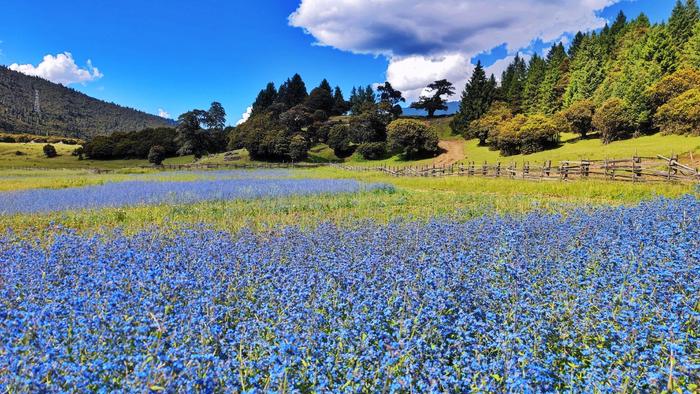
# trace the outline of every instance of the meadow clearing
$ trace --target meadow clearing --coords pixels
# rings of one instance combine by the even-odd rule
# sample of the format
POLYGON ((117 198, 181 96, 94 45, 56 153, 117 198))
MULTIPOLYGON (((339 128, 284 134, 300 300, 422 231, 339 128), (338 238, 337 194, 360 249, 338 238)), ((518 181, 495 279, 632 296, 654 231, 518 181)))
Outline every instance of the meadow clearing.
POLYGON ((698 389, 700 370, 700 221, 699 189, 692 183, 625 183, 602 181, 550 182, 473 178, 396 178, 373 172, 351 172, 326 167, 302 170, 165 171, 128 167, 108 174, 81 169, 3 170, 0 204, 0 385, 7 391, 317 391, 353 392, 468 391, 661 391, 691 392, 698 389))

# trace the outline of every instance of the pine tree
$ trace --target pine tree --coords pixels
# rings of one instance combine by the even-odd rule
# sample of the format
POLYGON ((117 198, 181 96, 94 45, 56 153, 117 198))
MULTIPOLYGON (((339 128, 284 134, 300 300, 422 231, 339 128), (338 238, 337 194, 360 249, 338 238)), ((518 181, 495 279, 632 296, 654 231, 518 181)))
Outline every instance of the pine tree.
POLYGON ((586 36, 586 35, 579 31, 574 37, 568 51, 568 54, 570 58, 574 58, 577 52, 586 36))
POLYGON ((514 113, 518 113, 522 112, 522 98, 524 85, 527 71, 527 67, 524 59, 517 53, 513 61, 507 68, 502 75, 502 81, 500 90, 499 99, 508 103, 514 113))
POLYGON ((594 93, 598 87, 605 79, 605 73, 606 55, 603 51, 603 48, 596 34, 590 34, 584 38, 579 49, 576 53, 571 62, 570 78, 569 83, 563 97, 563 106, 566 108, 578 101, 592 98, 594 93))
POLYGON ((627 22, 627 18, 623 11, 620 11, 617 16, 615 21, 613 24, 610 28, 610 32, 613 36, 617 36, 618 35, 623 31, 626 26, 627 22))
POLYGON ((552 46, 546 60, 546 68, 544 80, 540 86, 539 95, 539 103, 537 107, 537 112, 545 114, 552 114, 560 110, 563 104, 563 96, 568 84, 569 60, 562 43, 552 46))
POLYGON ((671 36, 673 37, 674 43, 677 49, 682 49, 690 38, 694 27, 700 20, 700 12, 696 0, 688 0, 685 5, 679 0, 677 1, 668 22, 668 25, 671 36))
POLYGON ((658 25, 651 28, 647 44, 647 58, 652 59, 660 66, 663 74, 673 73, 678 65, 678 53, 675 46, 673 44, 673 40, 669 33, 665 25, 658 25))
POLYGON ((345 114, 348 110, 348 104, 343 95, 342 91, 340 87, 336 86, 333 94, 334 104, 332 115, 337 116, 345 114))
POLYGON ((650 126, 651 118, 651 109, 646 94, 648 89, 664 75, 660 65, 649 54, 649 45, 652 28, 646 15, 642 14, 629 25, 625 34, 621 39, 617 49, 618 55, 611 64, 605 80, 598 88, 594 96, 594 102, 599 105, 611 98, 619 98, 625 102, 636 126, 643 130, 650 126))
POLYGON ((471 122, 478 119, 486 113, 494 100, 495 88, 495 79, 487 79, 484 69, 480 61, 478 61, 470 79, 467 83, 462 93, 459 111, 455 116, 450 125, 454 133, 465 134, 471 122))
POLYGON ((330 85, 325 78, 318 87, 313 89, 306 99, 305 104, 311 112, 319 110, 324 111, 327 117, 331 114, 335 103, 330 85))
POLYGON ((693 30, 693 34, 685 46, 682 55, 682 62, 684 66, 688 67, 692 67, 700 69, 700 22, 695 25, 693 30))
POLYGON ((535 53, 531 59, 528 66, 527 75, 523 92, 523 110, 527 113, 533 113, 537 112, 538 102, 539 104, 539 89, 544 79, 546 70, 546 61, 535 53))
POLYGON ((267 84, 266 88, 260 91, 255 101, 252 106, 252 110, 251 117, 265 111, 276 101, 277 97, 277 91, 273 82, 267 84))

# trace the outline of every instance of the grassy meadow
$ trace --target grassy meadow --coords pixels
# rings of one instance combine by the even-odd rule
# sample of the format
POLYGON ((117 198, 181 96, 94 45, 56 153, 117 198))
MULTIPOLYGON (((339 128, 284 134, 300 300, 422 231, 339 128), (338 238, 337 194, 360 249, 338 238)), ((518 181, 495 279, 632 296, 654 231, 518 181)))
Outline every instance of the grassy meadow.
MULTIPOLYGON (((263 230, 289 226, 313 228, 324 222, 331 222, 351 226, 367 220, 382 223, 398 220, 427 221, 436 218, 447 218, 461 221, 492 213, 503 214, 519 214, 537 210, 564 212, 579 206, 599 206, 630 205, 659 196, 674 198, 699 192, 692 184, 648 183, 631 184, 594 180, 569 182, 533 181, 455 177, 451 178, 397 178, 374 172, 358 173, 327 167, 320 168, 288 171, 288 177, 299 179, 355 179, 367 184, 380 183, 392 185, 394 189, 355 193, 213 201, 188 204, 161 204, 46 213, 8 215, 0 216, 0 228, 13 231, 39 229, 55 225, 82 230, 101 230, 119 227, 131 231, 152 227, 174 228, 205 223, 221 230, 235 232, 243 228, 263 230)), ((7 170, 0 172, 0 191, 40 189, 45 188, 56 189, 95 185, 132 180, 153 181, 188 181, 210 178, 206 171, 169 173, 145 169, 123 169, 119 172, 106 174, 75 170, 7 170)))

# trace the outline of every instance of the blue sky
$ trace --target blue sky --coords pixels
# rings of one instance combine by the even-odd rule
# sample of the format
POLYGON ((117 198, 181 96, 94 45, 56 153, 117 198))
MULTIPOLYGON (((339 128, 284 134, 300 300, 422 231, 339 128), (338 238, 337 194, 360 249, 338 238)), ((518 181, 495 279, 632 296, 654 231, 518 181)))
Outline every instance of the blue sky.
MULTIPOLYGON (((543 0, 504 0, 499 6, 525 7, 514 16, 489 12, 494 2, 482 0, 407 1, 391 0, 406 6, 383 9, 362 6, 363 0, 296 0, 251 2, 216 0, 185 1, 85 0, 53 1, 0 0, 4 16, 0 28, 0 64, 17 64, 35 69, 46 55, 71 54, 77 68, 84 69, 70 86, 98 98, 157 114, 161 108, 173 117, 192 108, 206 108, 213 99, 222 102, 228 113, 228 123, 235 124, 260 90, 269 80, 278 83, 298 71, 310 88, 325 78, 348 94, 353 85, 381 82, 388 78, 411 96, 416 96, 426 81, 438 76, 446 77, 459 85, 469 76, 472 59, 479 58, 496 73, 515 51, 541 52, 552 44, 542 39, 530 44, 537 37, 559 41, 567 30, 597 28, 601 19, 612 19, 621 8, 631 16, 643 11, 655 22, 668 18, 674 1, 622 1, 607 8, 608 0, 562 0, 561 10, 543 0)), ((77 72, 69 67, 54 72, 77 72)), ((63 66, 70 59, 60 58, 63 66)))

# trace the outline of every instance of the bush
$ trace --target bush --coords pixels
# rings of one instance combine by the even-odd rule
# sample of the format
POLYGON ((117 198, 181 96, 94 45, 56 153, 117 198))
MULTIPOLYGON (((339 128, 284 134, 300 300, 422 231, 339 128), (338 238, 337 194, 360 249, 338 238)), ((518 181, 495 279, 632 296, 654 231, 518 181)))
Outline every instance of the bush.
POLYGON ((377 113, 377 111, 371 111, 352 117, 349 122, 350 136, 351 141, 358 144, 369 142, 382 142, 387 140, 387 122, 391 116, 383 116, 377 113))
POLYGON ((83 156, 84 152, 84 151, 83 147, 78 147, 72 151, 71 154, 73 156, 83 156))
POLYGON ((592 119, 592 125, 600 132, 602 143, 607 144, 613 141, 629 138, 634 130, 634 122, 626 103, 620 99, 615 97, 606 101, 595 113, 592 119))
POLYGON ((661 106, 691 89, 700 88, 700 71, 688 68, 684 68, 664 77, 647 91, 651 104, 656 108, 661 106))
POLYGON ((309 147, 306 139, 302 136, 297 134, 291 138, 289 145, 289 156, 292 161, 300 161, 306 158, 308 154, 309 147))
POLYGON ((378 160, 384 158, 387 154, 386 143, 380 142, 372 142, 360 144, 357 148, 356 152, 360 154, 364 159, 369 160, 378 160))
POLYGON ((314 111, 312 118, 313 118, 313 121, 318 122, 324 122, 328 120, 328 116, 326 112, 322 110, 319 109, 319 110, 314 111))
POLYGON ((399 152, 407 158, 414 158, 438 152, 438 136, 434 129, 429 128, 424 122, 407 119, 400 119, 392 122, 388 127, 388 135, 387 142, 391 150, 399 152))
POLYGON ((44 155, 48 158, 54 158, 54 157, 58 156, 57 152, 54 146, 50 144, 46 144, 43 148, 44 155))
POLYGON ((581 137, 585 137, 592 129, 592 122, 595 111, 595 107, 592 101, 588 100, 581 100, 574 103, 566 109, 561 112, 561 115, 569 129, 573 132, 581 135, 581 137))
POLYGON ((354 150, 353 146, 351 144, 348 127, 342 124, 337 124, 332 126, 328 134, 327 144, 334 150, 334 154, 339 158, 343 158, 348 157, 353 154, 354 150))
POLYGON ((693 135, 700 135, 700 89, 692 89, 671 100, 659 108, 655 117, 655 122, 663 134, 693 135))
POLYGON ((559 141, 559 137, 561 126, 555 119, 539 114, 527 116, 521 114, 508 121, 503 122, 499 127, 497 133, 493 134, 491 141, 492 145, 497 149, 501 151, 502 155, 507 156, 519 154, 529 154, 542 151, 556 147, 559 141))
POLYGON ((155 145, 150 148, 148 156, 148 162, 157 166, 161 166, 166 157, 166 152, 165 148, 159 145, 155 145))
POLYGON ((511 119, 512 119, 513 115, 508 105, 502 102, 494 102, 486 113, 479 119, 472 121, 469 125, 463 136, 468 139, 479 138, 479 144, 483 146, 487 144, 490 134, 494 133, 502 123, 511 119))
POLYGON ((21 151, 19 151, 19 150, 15 152, 16 157, 17 156, 21 156, 25 155, 25 153, 21 151))

